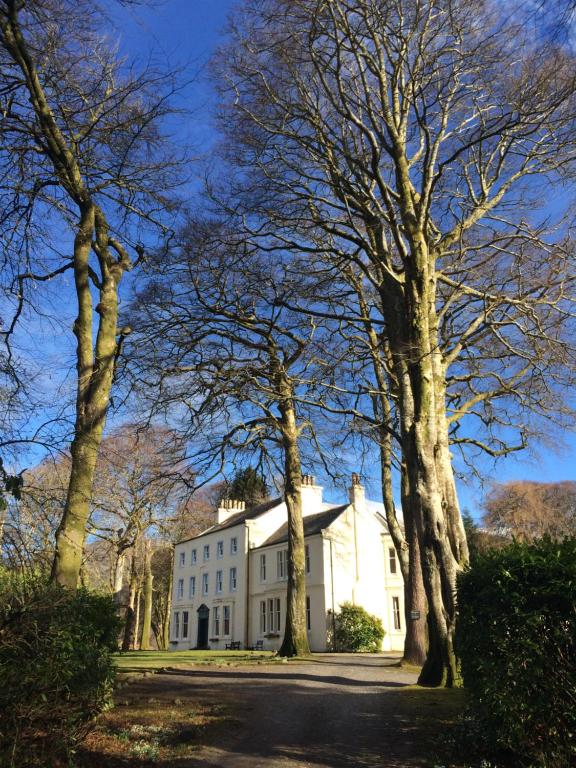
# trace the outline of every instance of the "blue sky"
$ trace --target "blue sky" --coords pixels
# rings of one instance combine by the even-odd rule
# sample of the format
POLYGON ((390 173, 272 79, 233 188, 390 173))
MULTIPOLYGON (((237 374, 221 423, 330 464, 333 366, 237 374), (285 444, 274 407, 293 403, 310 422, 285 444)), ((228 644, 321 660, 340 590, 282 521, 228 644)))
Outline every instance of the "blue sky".
MULTIPOLYGON (((116 9, 114 13, 114 25, 109 34, 131 58, 136 56, 145 62, 152 53, 152 59, 175 68, 185 68, 194 78, 183 91, 182 100, 190 114, 183 128, 178 128, 192 141, 199 156, 207 152, 214 138, 213 121, 214 98, 206 77, 205 66, 218 41, 228 13, 235 4, 234 0, 166 0, 152 8, 134 6, 116 9)), ((501 459, 496 463, 482 461, 478 468, 488 482, 492 477, 500 482, 513 479, 526 479, 544 481, 576 479, 576 439, 574 435, 564 435, 563 439, 555 438, 546 445, 535 446, 528 452, 501 459)), ((484 490, 476 479, 458 481, 461 505, 478 515, 484 490)), ((44 344, 44 355, 47 349, 62 362, 62 348, 59 343, 46 346, 46 340, 36 340, 40 348, 44 344)), ((367 478, 368 491, 377 498, 378 477, 367 478)), ((60 341, 66 348, 66 360, 72 360, 72 340, 60 341)), ((456 461, 457 467, 462 475, 470 477, 470 473, 456 461)), ((342 491, 329 494, 336 502, 342 498, 342 491)), ((67 334, 69 325, 66 320, 62 332, 67 334)), ((69 378, 68 386, 74 385, 69 378)))
MULTIPOLYGON (((225 25, 227 14, 235 4, 232 0, 167 0, 153 9, 131 8, 123 11, 119 21, 122 27, 120 45, 133 55, 136 51, 144 57, 151 48, 156 55, 164 56, 172 66, 190 66, 198 75, 196 82, 187 87, 186 94, 192 113, 190 134, 200 150, 208 145, 213 137, 211 120, 213 99, 202 69, 219 40, 219 34, 225 25)), ((534 446, 528 451, 498 460, 496 465, 491 461, 481 461, 481 473, 488 479, 493 478, 499 481, 518 479, 549 481, 576 479, 576 439, 574 435, 564 435, 562 439, 556 438, 547 445, 534 446)), ((477 515, 484 490, 476 479, 458 481, 461 504, 477 515)), ((464 467, 455 462, 461 474, 471 476, 464 467)), ((377 477, 369 485, 375 494, 377 489, 377 477)))

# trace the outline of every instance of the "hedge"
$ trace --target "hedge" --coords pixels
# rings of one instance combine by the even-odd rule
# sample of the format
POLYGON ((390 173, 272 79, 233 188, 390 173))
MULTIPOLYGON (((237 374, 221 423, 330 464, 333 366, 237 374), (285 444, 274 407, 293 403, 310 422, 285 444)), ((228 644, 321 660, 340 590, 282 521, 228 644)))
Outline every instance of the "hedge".
POLYGON ((576 539, 559 542, 546 539, 531 545, 517 542, 501 550, 490 551, 478 557, 473 567, 462 575, 459 581, 459 618, 456 637, 456 649, 460 659, 464 685, 469 691, 473 710, 486 747, 491 744, 507 756, 512 765, 567 768, 576 764, 576 539))
POLYGON ((113 602, 109 597, 88 592, 85 588, 73 593, 46 582, 42 577, 13 573, 0 569, 0 765, 18 768, 68 764, 78 741, 86 734, 95 716, 107 706, 111 696, 114 674, 112 654, 116 649, 119 626, 113 602))

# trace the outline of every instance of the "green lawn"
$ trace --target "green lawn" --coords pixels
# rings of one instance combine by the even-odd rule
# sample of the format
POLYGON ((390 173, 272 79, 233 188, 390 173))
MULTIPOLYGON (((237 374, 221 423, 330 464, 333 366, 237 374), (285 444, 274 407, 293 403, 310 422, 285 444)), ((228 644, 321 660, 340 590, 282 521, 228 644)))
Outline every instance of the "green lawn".
POLYGON ((224 665, 235 665, 259 662, 275 662, 270 651, 161 651, 134 651, 115 654, 115 663, 118 671, 123 672, 154 670, 166 667, 203 664, 224 665))

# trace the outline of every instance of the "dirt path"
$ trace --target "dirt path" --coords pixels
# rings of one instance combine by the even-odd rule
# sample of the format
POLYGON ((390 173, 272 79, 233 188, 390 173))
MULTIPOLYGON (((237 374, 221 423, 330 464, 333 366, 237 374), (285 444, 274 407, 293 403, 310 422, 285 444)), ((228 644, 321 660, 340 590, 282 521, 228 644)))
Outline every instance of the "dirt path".
POLYGON ((202 748, 194 759, 185 761, 187 768, 215 767, 222 768, 422 768, 430 764, 424 757, 426 750, 406 710, 397 691, 415 682, 415 675, 392 666, 397 660, 390 657, 326 656, 317 656, 312 662, 284 665, 259 665, 227 668, 199 667, 165 673, 141 680, 131 686, 131 695, 147 697, 192 697, 200 703, 224 705, 239 721, 223 729, 216 743, 202 748))

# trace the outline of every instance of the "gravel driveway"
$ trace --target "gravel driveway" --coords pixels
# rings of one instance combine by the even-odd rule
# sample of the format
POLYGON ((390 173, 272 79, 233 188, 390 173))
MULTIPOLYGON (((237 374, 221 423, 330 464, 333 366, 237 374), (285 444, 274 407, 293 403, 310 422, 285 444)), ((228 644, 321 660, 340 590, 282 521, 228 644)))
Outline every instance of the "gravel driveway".
POLYGON ((406 768, 413 766, 423 768, 430 763, 414 753, 425 754, 424 744, 415 744, 419 734, 399 704, 398 690, 415 682, 415 674, 393 666, 398 659, 388 656, 318 655, 311 662, 234 667, 198 667, 166 672, 145 679, 131 686, 133 694, 147 696, 192 697, 200 702, 225 705, 240 721, 223 730, 216 744, 200 748, 197 757, 185 764, 190 768, 211 767, 226 768, 406 768))

